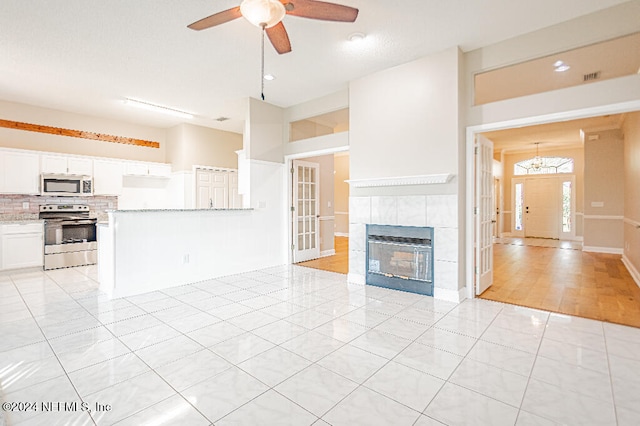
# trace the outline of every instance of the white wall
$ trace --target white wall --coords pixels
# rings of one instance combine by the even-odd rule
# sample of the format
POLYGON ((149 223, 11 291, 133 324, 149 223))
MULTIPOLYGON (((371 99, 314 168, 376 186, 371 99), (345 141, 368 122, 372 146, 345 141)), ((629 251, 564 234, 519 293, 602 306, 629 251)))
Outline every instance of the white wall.
POLYGON ((243 136, 236 133, 183 123, 168 130, 167 153, 167 161, 171 163, 173 171, 191 171, 194 165, 228 168, 237 168, 237 156, 235 152, 243 148, 243 136))
POLYGON ((373 74, 351 82, 350 87, 350 127, 351 179, 407 176, 446 173, 456 174, 458 170, 459 114, 458 94, 459 88, 458 75, 459 57, 457 47, 396 67, 373 74))
POLYGON ((256 99, 250 98, 248 102, 248 109, 244 137, 244 146, 245 154, 247 159, 257 160, 284 163, 283 145, 284 139, 283 132, 284 124, 283 109, 278 107, 256 99))

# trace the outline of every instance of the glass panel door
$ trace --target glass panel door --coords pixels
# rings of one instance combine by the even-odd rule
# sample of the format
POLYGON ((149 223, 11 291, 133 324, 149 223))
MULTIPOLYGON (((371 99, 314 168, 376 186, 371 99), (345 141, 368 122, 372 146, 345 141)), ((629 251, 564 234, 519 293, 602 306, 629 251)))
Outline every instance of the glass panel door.
POLYGON ((319 168, 319 164, 303 161, 293 160, 293 198, 292 202, 293 216, 293 258, 295 263, 317 258, 320 257, 319 238, 319 216, 318 211, 319 187, 318 182, 319 168))

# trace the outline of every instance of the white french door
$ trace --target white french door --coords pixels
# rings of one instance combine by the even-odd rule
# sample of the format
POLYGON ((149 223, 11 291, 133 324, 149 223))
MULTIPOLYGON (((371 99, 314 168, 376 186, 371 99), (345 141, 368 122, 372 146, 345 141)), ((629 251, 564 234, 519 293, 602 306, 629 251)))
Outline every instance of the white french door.
POLYGON ((293 160, 292 216, 293 222, 293 259, 294 263, 302 262, 308 260, 315 259, 320 257, 319 237, 319 186, 318 182, 319 174, 319 164, 297 160, 293 160))
POLYGON ((476 140, 475 170, 476 192, 475 230, 476 234, 475 240, 476 248, 476 294, 481 294, 492 285, 493 279, 493 234, 495 211, 493 165, 493 142, 479 134, 476 140))

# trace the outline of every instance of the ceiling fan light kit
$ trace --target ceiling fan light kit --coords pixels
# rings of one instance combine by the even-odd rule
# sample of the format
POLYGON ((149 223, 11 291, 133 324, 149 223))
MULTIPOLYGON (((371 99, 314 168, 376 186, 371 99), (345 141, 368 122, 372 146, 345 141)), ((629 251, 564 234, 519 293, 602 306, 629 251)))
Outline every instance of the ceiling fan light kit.
POLYGON ((286 13, 285 7, 279 0, 243 0, 240 6, 240 11, 243 17, 255 26, 267 28, 271 28, 280 22, 284 17, 286 13))

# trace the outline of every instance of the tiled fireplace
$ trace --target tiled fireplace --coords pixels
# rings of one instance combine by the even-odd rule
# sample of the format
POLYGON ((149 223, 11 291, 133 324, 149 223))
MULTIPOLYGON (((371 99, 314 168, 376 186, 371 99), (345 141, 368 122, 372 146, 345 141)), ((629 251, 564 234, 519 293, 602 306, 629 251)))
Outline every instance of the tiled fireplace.
MULTIPOLYGON (((350 220, 349 233, 349 281, 365 284, 367 268, 366 252, 367 248, 367 225, 392 225, 420 227, 429 227, 433 229, 433 297, 457 302, 464 298, 463 293, 459 287, 458 234, 458 202, 456 194, 438 195, 361 195, 350 196, 349 216, 350 220)), ((385 188, 388 194, 391 188, 385 188)))

